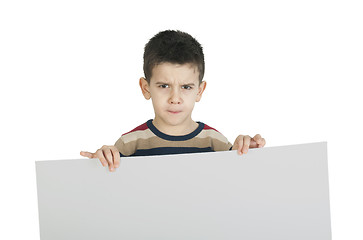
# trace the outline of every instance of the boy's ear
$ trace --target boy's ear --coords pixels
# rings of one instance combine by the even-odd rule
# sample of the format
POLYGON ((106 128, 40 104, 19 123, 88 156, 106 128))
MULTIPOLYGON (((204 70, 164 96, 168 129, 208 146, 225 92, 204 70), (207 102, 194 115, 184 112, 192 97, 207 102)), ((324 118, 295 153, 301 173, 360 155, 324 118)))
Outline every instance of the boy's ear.
POLYGON ((151 96, 149 86, 149 85, 147 81, 144 77, 141 77, 139 81, 139 83, 142 93, 147 101, 148 100, 152 97, 151 96))
POLYGON ((196 100, 196 102, 199 102, 201 99, 203 93, 206 87, 206 84, 208 84, 204 81, 202 81, 202 82, 199 86, 198 92, 196 100))

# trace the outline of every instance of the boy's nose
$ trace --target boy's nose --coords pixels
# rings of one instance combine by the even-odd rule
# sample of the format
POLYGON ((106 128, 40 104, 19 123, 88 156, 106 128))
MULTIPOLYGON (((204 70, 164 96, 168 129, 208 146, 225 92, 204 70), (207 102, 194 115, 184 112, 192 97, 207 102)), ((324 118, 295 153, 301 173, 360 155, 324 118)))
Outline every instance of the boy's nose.
POLYGON ((172 104, 178 104, 182 103, 182 99, 181 98, 180 93, 177 89, 173 89, 173 91, 171 91, 171 94, 169 99, 169 103, 172 104))

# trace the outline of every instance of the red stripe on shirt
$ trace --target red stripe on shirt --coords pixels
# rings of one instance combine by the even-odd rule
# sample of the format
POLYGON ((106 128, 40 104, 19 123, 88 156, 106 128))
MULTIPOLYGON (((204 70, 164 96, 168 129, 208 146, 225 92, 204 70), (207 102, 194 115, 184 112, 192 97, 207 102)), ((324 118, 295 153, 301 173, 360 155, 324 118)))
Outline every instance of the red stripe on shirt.
POLYGON ((219 133, 220 132, 215 129, 211 127, 206 124, 204 124, 204 126, 203 130, 207 130, 210 129, 214 130, 219 133))
POLYGON ((132 132, 138 131, 142 131, 148 129, 147 123, 145 123, 141 125, 126 133, 122 134, 122 136, 128 134, 132 132))

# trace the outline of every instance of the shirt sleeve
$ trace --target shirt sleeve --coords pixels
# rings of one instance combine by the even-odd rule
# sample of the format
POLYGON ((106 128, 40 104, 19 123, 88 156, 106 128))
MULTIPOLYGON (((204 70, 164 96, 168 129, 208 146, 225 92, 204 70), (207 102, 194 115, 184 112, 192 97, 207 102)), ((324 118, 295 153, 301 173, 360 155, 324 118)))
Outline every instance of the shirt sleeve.
POLYGON ((212 143, 212 149, 215 151, 227 151, 232 149, 232 145, 225 136, 219 133, 219 134, 218 138, 213 138, 212 143))
POLYGON ((121 157, 124 157, 129 156, 135 153, 136 149, 136 141, 129 142, 125 143, 125 140, 123 136, 122 136, 115 142, 114 146, 118 149, 119 152, 121 157))

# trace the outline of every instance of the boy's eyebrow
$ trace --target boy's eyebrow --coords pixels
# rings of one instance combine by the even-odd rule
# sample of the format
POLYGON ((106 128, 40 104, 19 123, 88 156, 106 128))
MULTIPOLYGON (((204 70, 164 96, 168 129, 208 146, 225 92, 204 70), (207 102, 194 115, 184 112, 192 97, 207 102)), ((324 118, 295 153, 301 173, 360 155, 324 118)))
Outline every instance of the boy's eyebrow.
MULTIPOLYGON (((160 84, 169 84, 171 83, 163 82, 156 82, 155 84, 159 85, 160 84)), ((195 86, 195 84, 193 83, 185 83, 187 84, 183 84, 181 85, 186 85, 195 86)))

